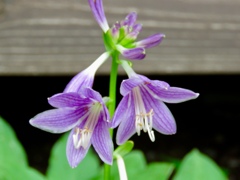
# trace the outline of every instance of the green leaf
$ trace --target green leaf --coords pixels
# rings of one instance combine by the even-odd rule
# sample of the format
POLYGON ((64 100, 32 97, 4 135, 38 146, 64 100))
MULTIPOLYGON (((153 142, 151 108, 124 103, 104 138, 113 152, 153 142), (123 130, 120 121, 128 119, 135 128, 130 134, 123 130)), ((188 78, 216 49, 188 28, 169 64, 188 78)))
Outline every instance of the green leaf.
POLYGON ((0 116, 0 146, 1 144, 0 153, 0 165, 4 165, 7 163, 16 163, 16 159, 19 165, 23 165, 26 166, 27 164, 27 160, 25 152, 22 146, 16 137, 14 130, 13 131, 9 124, 7 124, 0 116))
POLYGON ((45 178, 44 176, 34 169, 26 166, 19 166, 16 162, 15 164, 11 164, 11 167, 9 164, 4 166, 0 166, 0 179, 3 180, 24 180, 22 179, 31 180, 44 180, 45 178))
POLYGON ((222 180, 226 180, 227 178, 224 174, 223 172, 214 161, 205 155, 200 152, 196 149, 194 149, 189 153, 185 156, 179 168, 179 169, 173 179, 176 180, 222 180))
POLYGON ((174 165, 170 163, 150 163, 144 171, 138 173, 137 176, 135 176, 136 179, 141 180, 151 179, 152 180, 168 180, 173 171, 174 167, 174 165))
POLYGON ((134 142, 132 141, 128 141, 126 142, 122 145, 121 145, 118 147, 117 148, 114 152, 113 155, 115 158, 119 155, 119 156, 123 157, 131 151, 134 145, 134 142))
POLYGON ((49 162, 49 166, 47 170, 47 176, 49 180, 63 179, 80 180, 78 179, 85 180, 91 179, 99 174, 100 168, 99 164, 99 160, 95 153, 93 153, 91 149, 88 152, 86 156, 83 160, 76 168, 72 169, 68 163, 66 155, 66 146, 68 135, 68 133, 64 135, 57 141, 52 150, 49 162))
POLYGON ((16 137, 14 130, 0 117, 0 145, 1 143, 0 152, 0 179, 9 180, 13 180, 11 179, 17 180, 28 179, 41 180, 45 179, 44 176, 37 171, 29 167, 28 164, 25 152, 22 146, 16 137))
POLYGON ((124 159, 127 171, 127 174, 129 178, 129 180, 134 179, 135 179, 135 175, 138 174, 138 173, 146 168, 147 163, 144 155, 141 151, 140 151, 137 150, 133 151, 127 155, 126 155, 124 159))

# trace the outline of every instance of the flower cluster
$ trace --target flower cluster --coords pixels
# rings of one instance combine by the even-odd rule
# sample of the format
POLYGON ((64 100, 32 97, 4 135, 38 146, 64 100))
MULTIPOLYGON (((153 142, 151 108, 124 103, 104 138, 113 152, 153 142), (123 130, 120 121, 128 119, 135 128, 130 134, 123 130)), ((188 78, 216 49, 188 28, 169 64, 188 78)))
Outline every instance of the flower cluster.
POLYGON ((176 124, 173 116, 170 111, 164 103, 178 103, 197 98, 199 94, 189 90, 175 87, 171 87, 168 83, 156 80, 151 80, 144 76, 135 73, 128 61, 119 59, 119 53, 125 58, 131 60, 140 60, 145 58, 145 49, 157 46, 165 36, 159 33, 150 36, 140 41, 136 41, 138 35, 142 28, 142 25, 136 23, 137 15, 135 12, 128 14, 124 20, 116 23, 110 29, 105 16, 103 7, 102 0, 88 0, 92 12, 96 20, 103 31, 104 43, 106 51, 87 68, 75 76, 68 84, 62 93, 54 95, 48 99, 49 104, 55 108, 41 113, 37 115, 30 120, 31 125, 40 129, 53 133, 62 133, 71 130, 67 144, 67 155, 68 161, 71 167, 76 167, 85 156, 91 144, 105 164, 112 164, 113 158, 113 144, 112 139, 109 133, 109 129, 118 127, 116 138, 117 145, 120 145, 127 141, 130 137, 136 133, 140 135, 141 131, 147 132, 151 141, 155 141, 155 137, 153 129, 163 134, 172 134, 176 133, 176 124), (120 88, 120 92, 123 97, 116 110, 112 118, 110 118, 109 111, 106 105, 115 99, 103 98, 99 93, 92 89, 95 74, 98 68, 112 55, 112 62, 116 64, 120 64, 126 72, 129 78, 123 81, 120 88))
POLYGON ((104 13, 102 2, 102 0, 88 0, 90 6, 92 10, 94 16, 99 25, 102 29, 104 33, 104 36, 106 49, 111 50, 115 50, 122 54, 123 57, 132 60, 139 60, 144 59, 146 55, 145 50, 145 49, 150 48, 156 46, 162 41, 165 36, 164 34, 158 33, 150 36, 142 40, 136 42, 135 39, 136 41, 138 35, 142 29, 142 25, 136 23, 137 18, 137 14, 135 12, 129 13, 123 21, 118 22, 118 20, 110 29, 106 18, 106 17, 104 13))

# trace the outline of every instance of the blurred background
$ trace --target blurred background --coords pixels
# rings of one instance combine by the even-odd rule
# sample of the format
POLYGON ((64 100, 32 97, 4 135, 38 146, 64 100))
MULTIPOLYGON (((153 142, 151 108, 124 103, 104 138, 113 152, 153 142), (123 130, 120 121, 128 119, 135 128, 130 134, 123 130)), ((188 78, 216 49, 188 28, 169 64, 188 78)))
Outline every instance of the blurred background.
MULTIPOLYGON (((238 122, 240 118, 239 106, 240 102, 240 10, 240 1, 236 0, 170 0, 150 0, 146 1, 142 0, 104 0, 104 7, 110 26, 117 20, 121 20, 130 12, 135 10, 138 14, 138 22, 143 23, 143 30, 139 36, 139 40, 157 32, 165 33, 166 37, 159 46, 148 50, 144 61, 133 63, 134 70, 151 78, 165 81, 174 86, 186 88, 201 93, 198 99, 180 104, 167 104, 175 117, 178 127, 178 133, 173 136, 167 136, 156 133, 156 143, 151 143, 146 133, 140 137, 134 136, 135 148, 144 150, 148 161, 154 161, 174 159, 180 159, 188 152, 195 147, 215 160, 221 167, 229 172, 230 179, 234 180, 240 178, 240 151, 238 122)), ((58 139, 59 135, 47 133, 29 126, 28 120, 42 111, 52 108, 47 104, 47 97, 62 91, 71 78, 78 72, 89 66, 104 50, 102 42, 102 32, 93 18, 86 0, 0 0, 0 115, 11 124, 28 154, 30 165, 44 173, 46 169, 50 150, 54 142, 58 139)), ((93 86, 104 96, 108 95, 110 60, 99 69, 93 86)), ((123 79, 127 78, 122 69, 119 69, 120 76, 118 80, 118 86, 123 79)), ((117 101, 121 99, 120 94, 117 101)))

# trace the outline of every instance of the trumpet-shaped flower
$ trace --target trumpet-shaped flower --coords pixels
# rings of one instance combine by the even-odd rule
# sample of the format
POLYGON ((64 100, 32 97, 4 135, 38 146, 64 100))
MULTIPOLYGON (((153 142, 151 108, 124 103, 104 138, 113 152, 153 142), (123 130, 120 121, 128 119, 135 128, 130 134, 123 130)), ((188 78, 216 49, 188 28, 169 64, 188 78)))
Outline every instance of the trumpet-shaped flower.
POLYGON ((109 52, 105 52, 87 68, 72 78, 66 87, 63 93, 56 94, 48 99, 49 104, 56 108, 56 109, 46 111, 37 115, 29 121, 31 125, 40 129, 53 133, 62 133, 71 130, 68 140, 67 147, 67 157, 71 167, 76 167, 80 161, 84 158, 91 144, 92 144, 102 160, 108 164, 112 164, 112 157, 113 145, 108 131, 109 123, 109 114, 105 103, 100 94, 92 89, 94 78, 96 71, 106 60, 110 54, 109 52))
POLYGON ((137 18, 137 14, 134 12, 129 13, 126 17, 125 19, 120 22, 116 22, 113 26, 114 27, 109 28, 103 7, 102 0, 88 0, 90 7, 95 18, 99 25, 102 29, 104 33, 105 45, 108 50, 115 50, 119 51, 122 55, 124 57, 131 60, 139 60, 144 59, 146 55, 145 50, 145 49, 150 48, 156 46, 162 41, 165 36, 164 34, 158 33, 150 36, 145 39, 136 42, 137 37, 140 32, 142 28, 141 24, 136 23, 137 18))
POLYGON ((163 134, 176 134, 176 125, 175 120, 173 116, 170 111, 164 103, 178 103, 197 98, 199 94, 189 90, 181 88, 175 87, 171 87, 168 83, 161 81, 155 80, 151 80, 144 76, 136 74, 131 68, 126 61, 122 61, 122 65, 129 77, 129 79, 122 82, 120 90, 121 94, 124 96, 117 108, 112 121, 112 127, 114 128, 119 125, 117 133, 117 144, 122 144, 137 132, 139 136, 141 131, 148 132, 151 141, 155 141, 153 129, 163 134))
POLYGON ((67 145, 67 155, 68 161, 71 167, 76 167, 79 163, 85 156, 89 148, 92 144, 99 156, 104 162, 108 164, 112 164, 112 160, 113 144, 108 130, 109 124, 109 115, 108 111, 100 94, 90 88, 81 88, 81 94, 74 92, 70 92, 57 94, 48 99, 49 104, 58 109, 49 110, 41 113, 30 120, 31 125, 40 129, 53 133, 62 133, 71 130, 68 140, 67 145))

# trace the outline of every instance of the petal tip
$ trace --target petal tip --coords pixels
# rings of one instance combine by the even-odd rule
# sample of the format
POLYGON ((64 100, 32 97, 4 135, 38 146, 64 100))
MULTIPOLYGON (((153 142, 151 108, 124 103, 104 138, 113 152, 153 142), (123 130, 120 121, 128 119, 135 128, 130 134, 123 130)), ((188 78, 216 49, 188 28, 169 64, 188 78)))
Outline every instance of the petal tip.
POLYGON ((116 140, 116 144, 120 146, 121 145, 125 143, 127 141, 125 140, 124 140, 119 137, 117 137, 116 140))
POLYGON ((111 158, 107 160, 104 161, 106 164, 111 165, 113 164, 113 159, 111 155, 111 158))
POLYGON ((33 126, 33 119, 30 119, 29 122, 29 124, 33 126))
POLYGON ((176 125, 175 127, 171 127, 173 128, 166 130, 168 131, 162 132, 162 133, 166 135, 173 135, 177 133, 176 125))
POLYGON ((29 124, 33 126, 34 127, 38 127, 36 120, 33 118, 29 120, 29 124))
POLYGON ((195 93, 195 98, 197 98, 200 94, 199 93, 195 93))

